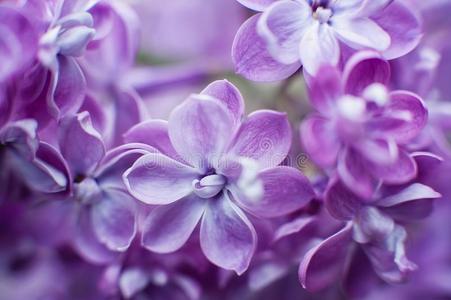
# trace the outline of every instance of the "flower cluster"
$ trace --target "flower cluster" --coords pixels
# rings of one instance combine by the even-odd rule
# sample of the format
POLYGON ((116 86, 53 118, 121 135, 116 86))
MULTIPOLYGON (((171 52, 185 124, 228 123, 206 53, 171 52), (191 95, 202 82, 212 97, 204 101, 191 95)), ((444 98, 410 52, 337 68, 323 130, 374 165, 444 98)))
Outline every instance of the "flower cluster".
POLYGON ((450 4, 445 1, 389 0, 204 0, 139 1, 111 0, 6 0, 0 2, 0 299, 163 299, 176 300, 221 299, 445 299, 451 297, 451 241, 443 229, 450 225, 450 191, 447 174, 451 171, 451 90, 448 80, 451 74, 450 4))

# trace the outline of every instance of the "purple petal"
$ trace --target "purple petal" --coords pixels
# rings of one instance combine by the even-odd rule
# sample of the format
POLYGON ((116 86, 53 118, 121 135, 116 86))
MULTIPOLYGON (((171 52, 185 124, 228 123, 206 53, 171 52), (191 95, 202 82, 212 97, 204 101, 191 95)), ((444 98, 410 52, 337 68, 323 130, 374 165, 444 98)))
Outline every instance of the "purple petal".
POLYGON ((385 164, 392 163, 398 158, 399 150, 397 145, 394 140, 374 139, 364 139, 358 143, 355 147, 366 159, 376 164, 385 164))
POLYGON ((61 153, 66 160, 74 177, 86 175, 92 171, 105 154, 105 148, 100 135, 92 126, 90 116, 88 112, 83 112, 74 116, 68 117, 62 120, 58 136, 61 153))
POLYGON ((93 227, 92 220, 88 209, 82 208, 76 226, 74 237, 72 241, 75 248, 80 254, 83 258, 90 262, 97 264, 103 264, 112 262, 117 256, 117 253, 111 251, 98 240, 93 227))
POLYGON ((415 94, 404 91, 396 91, 391 93, 390 94, 390 101, 387 108, 388 110, 387 114, 397 116, 405 116, 405 121, 401 123, 401 125, 386 132, 386 134, 393 136, 398 143, 404 144, 418 136, 425 126, 427 122, 427 111, 421 99, 415 94))
POLYGON ((319 76, 315 76, 310 82, 309 87, 309 92, 310 100, 312 104, 321 114, 326 115, 329 113, 334 103, 339 97, 343 95, 343 89, 341 79, 341 75, 338 69, 334 67, 330 66, 322 66, 319 72, 318 71, 319 76))
POLYGON ((415 14, 414 11, 401 1, 394 1, 389 5, 376 16, 372 17, 382 28, 386 32, 390 35, 391 39, 390 47, 382 53, 388 59, 394 59, 402 56, 413 50, 418 44, 422 36, 422 26, 420 17, 415 14))
POLYGON ((348 223, 345 227, 335 234, 323 241, 318 245, 307 252, 302 261, 299 268, 299 278, 303 287, 311 292, 316 292, 328 286, 339 279, 340 275, 341 275, 352 239, 352 224, 348 223))
POLYGON ((306 72, 315 76, 319 70, 320 66, 325 64, 335 66, 338 64, 340 57, 340 47, 332 29, 326 24, 319 24, 318 22, 310 26, 304 33, 301 41, 299 50, 301 62, 306 72))
POLYGON ((54 92, 49 96, 54 98, 53 99, 49 99, 50 109, 57 113, 57 117, 62 117, 71 114, 76 113, 82 105, 85 96, 86 84, 85 78, 77 62, 72 58, 68 58, 64 56, 59 56, 58 61, 58 70, 56 74, 53 74, 54 78, 53 79, 55 83, 54 92), (53 100, 55 104, 52 104, 53 100))
POLYGON ((399 283, 403 281, 408 273, 413 271, 417 268, 415 264, 410 261, 406 256, 405 249, 405 243, 407 236, 407 234, 404 228, 400 226, 396 226, 395 228, 387 239, 379 243, 367 245, 364 249, 372 264, 375 271, 381 278, 390 283, 399 283))
POLYGON ((407 153, 403 150, 400 150, 398 159, 394 163, 388 164, 372 164, 369 168, 374 175, 384 181, 384 183, 391 184, 402 184, 407 182, 411 180, 416 177, 417 173, 417 166, 415 160, 407 153))
POLYGON ((301 139, 306 151, 316 163, 322 166, 330 166, 335 164, 341 145, 333 131, 332 125, 329 121, 317 116, 312 116, 305 119, 300 127, 301 139))
POLYGON ((257 23, 261 14, 257 14, 248 19, 240 28, 235 37, 232 48, 232 57, 235 68, 235 72, 250 80, 265 82, 276 81, 286 79, 298 70, 300 66, 299 62, 287 65, 277 62, 268 51, 267 46, 263 38, 258 35, 257 30, 257 23))
POLYGON ((150 120, 138 124, 134 126, 124 134, 124 142, 129 143, 141 143, 146 144, 157 149, 164 154, 172 158, 177 159, 178 155, 171 143, 168 132, 168 122, 164 120, 150 120))
POLYGON ((414 183, 397 192, 398 193, 385 197, 377 202, 377 206, 388 207, 399 205, 407 202, 420 200, 423 199, 432 199, 441 197, 440 193, 436 192, 430 187, 420 183, 414 183))
POLYGON ((135 91, 131 89, 117 91, 113 95, 114 99, 114 130, 112 140, 112 145, 118 145, 122 144, 123 134, 127 132, 131 127, 140 122, 145 118, 145 110, 140 97, 135 91))
POLYGON ((356 242, 364 244, 373 241, 379 241, 387 238, 395 228, 395 223, 393 219, 385 213, 375 207, 369 206, 363 206, 359 211, 354 221, 354 239, 356 242))
POLYGON ((233 118, 226 107, 214 99, 206 95, 193 95, 185 101, 185 102, 174 109, 169 118, 169 136, 174 147, 183 160, 191 164, 201 170, 216 166, 219 159, 230 142, 233 134, 234 123, 233 118))
POLYGON ((126 299, 130 299, 140 292, 144 290, 149 283, 150 283, 151 279, 148 273, 140 268, 129 268, 124 270, 120 276, 119 281, 119 286, 122 294, 126 299))
POLYGON ((142 245, 149 250, 159 253, 168 253, 176 251, 184 245, 191 235, 202 216, 205 210, 207 204, 205 199, 202 199, 195 196, 189 196, 171 204, 158 207, 153 210, 146 219, 143 226, 142 245))
POLYGON ((99 164, 98 168, 95 171, 94 176, 99 185, 104 189, 109 188, 113 188, 121 190, 126 190, 122 176, 125 172, 139 158, 148 153, 158 153, 157 150, 144 144, 135 143, 125 144, 109 150, 99 164))
POLYGON ((345 66, 343 74, 345 85, 345 89, 346 93, 358 96, 360 96, 366 87, 373 83, 380 83, 384 85, 388 84, 390 77, 390 67, 387 61, 382 58, 378 53, 371 51, 361 51, 352 56, 348 61, 345 66))
POLYGON ((136 233, 135 212, 136 209, 134 199, 127 194, 118 190, 109 189, 103 193, 102 198, 91 208, 93 227, 97 237, 103 243, 110 249, 114 251, 125 251, 130 245, 136 233))
POLYGON ((234 204, 230 200, 227 195, 223 194, 215 199, 210 199, 207 209, 202 219, 200 234, 200 244, 203 252, 211 262, 221 268, 234 271, 239 275, 245 272, 249 265, 256 248, 257 238, 256 233, 254 228, 243 212, 234 204))
POLYGON ((263 181, 264 191, 263 197, 259 200, 237 199, 244 208, 257 216, 266 218, 271 217, 276 217, 286 215, 303 207, 315 196, 312 186, 306 177, 299 171, 293 168, 281 166, 264 170, 259 175, 259 179, 263 181))
POLYGON ((375 13, 379 12, 385 8, 393 2, 395 0, 367 0, 363 1, 359 1, 359 2, 363 2, 359 10, 359 15, 362 16, 370 16, 374 14, 375 13))
POLYGON ((358 211, 361 207, 363 205, 363 201, 345 186, 343 184, 340 180, 333 179, 332 183, 327 189, 325 193, 325 204, 330 214, 335 218, 342 220, 351 220, 356 216, 358 211))
POLYGON ((212 97, 221 101, 229 110, 234 117, 236 125, 240 123, 243 116, 244 110, 244 101, 240 92, 234 85, 226 80, 218 80, 208 85, 201 93, 212 97))
POLYGON ((239 2, 243 5, 251 9, 258 11, 263 11, 273 3, 277 1, 278 0, 236 0, 239 2))
POLYGON ((251 113, 242 124, 234 139, 229 153, 239 156, 251 158, 259 162, 262 168, 273 167, 279 165, 286 157, 290 148, 292 137, 291 128, 285 113, 283 113, 267 110, 261 110, 251 113))
POLYGON ((56 149, 49 145, 44 143, 41 143, 37 153, 37 157, 33 159, 27 158, 15 151, 6 151, 6 159, 11 168, 13 169, 30 188, 36 191, 47 193, 55 193, 65 191, 70 183, 70 176, 64 160, 56 149))
POLYGON ((192 168, 159 153, 150 153, 143 156, 136 161, 131 168, 126 171, 123 176, 124 182, 129 192, 136 198, 144 203, 156 205, 167 204, 174 202, 186 196, 192 192, 192 181, 200 175, 192 168))
POLYGON ((386 50, 390 45, 390 37, 377 23, 370 19, 366 18, 349 18, 349 15, 344 17, 340 17, 334 18, 333 28, 340 40, 352 48, 357 49, 368 48, 380 51, 386 50))
POLYGON ((306 29, 313 23, 311 6, 305 1, 292 1, 285 0, 278 1, 265 10, 259 19, 257 26, 257 30, 259 34, 266 42, 271 55, 278 61, 287 65, 295 63, 299 60, 299 45, 306 29))
POLYGON ((371 173, 369 173, 368 169, 368 164, 355 150, 349 149, 345 149, 338 159, 337 171, 340 178, 347 187, 359 196, 365 199, 370 199, 373 194, 377 184, 377 180, 373 178, 371 173))

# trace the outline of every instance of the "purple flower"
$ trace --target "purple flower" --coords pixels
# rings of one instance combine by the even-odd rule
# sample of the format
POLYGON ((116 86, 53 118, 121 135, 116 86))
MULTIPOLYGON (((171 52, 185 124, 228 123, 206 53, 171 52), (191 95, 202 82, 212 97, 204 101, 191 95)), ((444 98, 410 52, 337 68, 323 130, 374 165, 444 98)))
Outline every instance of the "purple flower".
MULTIPOLYGON (((338 219, 346 222, 343 228, 311 249, 305 256, 299 268, 299 274, 302 285, 309 290, 314 291, 324 288, 337 280, 340 276, 345 275, 346 262, 351 254, 351 245, 356 242, 361 248, 370 261, 372 268, 381 279, 394 283, 403 281, 408 273, 416 269, 416 265, 407 259, 405 252, 406 230, 401 224, 426 217, 432 211, 432 200, 441 196, 429 187, 418 182, 403 186, 391 187, 382 186, 375 197, 370 200, 359 198, 335 177, 327 189, 325 197, 325 204, 331 215, 338 219)), ((348 270, 352 280, 359 281, 352 268, 364 269, 363 263, 355 265, 351 263, 348 270)), ((353 292, 357 289, 365 289, 364 286, 351 286, 347 287, 353 292)))
MULTIPOLYGON (((46 143, 39 140, 37 134, 37 124, 35 120, 31 119, 22 119, 24 120, 10 121, 0 128, 0 161, 2 168, 1 185, 6 186, 10 183, 14 183, 13 179, 16 175, 27 187, 34 191, 46 193, 57 193, 65 190, 67 185, 66 173, 54 167, 63 165, 61 155, 46 143)), ((11 189, 5 189, 4 192, 12 192, 16 187, 12 185, 11 189)))
POLYGON ((338 174, 345 185, 362 197, 371 198, 378 184, 382 182, 389 184, 402 184, 415 177, 417 168, 415 162, 406 151, 405 146, 421 132, 427 121, 427 112, 421 99, 415 94, 405 91, 389 91, 387 87, 390 71, 388 63, 375 52, 365 51, 356 54, 347 62, 342 75, 332 67, 324 67, 318 75, 311 80, 310 96, 312 104, 317 111, 304 120, 301 127, 301 136, 305 148, 315 162, 325 168, 337 168, 338 174))
POLYGON ((292 168, 277 166, 285 159, 291 144, 291 129, 284 114, 265 110, 255 112, 242 121, 245 104, 237 88, 225 80, 212 83, 201 94, 193 95, 173 111, 168 121, 154 120, 138 124, 125 135, 128 142, 145 142, 160 151, 142 156, 124 175, 124 181, 133 196, 147 204, 158 205, 146 219, 141 243, 149 250, 160 253, 174 252, 184 245, 200 222, 200 245, 205 256, 215 265, 241 274, 247 269, 256 247, 257 239, 256 232, 246 213, 261 217, 274 217, 284 215, 304 206, 313 196, 313 191, 307 179, 298 171, 292 168))
POLYGON ((241 74, 249 79, 259 81, 269 81, 285 79, 295 72, 302 65, 308 74, 316 74, 322 64, 337 66, 341 59, 346 59, 352 51, 363 49, 371 49, 379 51, 388 59, 397 58, 411 51, 418 43, 421 37, 420 20, 413 12, 411 7, 398 0, 351 1, 343 0, 330 1, 308 0, 283 0, 279 1, 243 0, 243 4, 262 13, 256 14, 243 24, 236 36, 232 53, 237 73, 241 74))
POLYGON ((67 193, 55 196, 57 200, 50 200, 43 204, 40 213, 45 215, 54 214, 65 216, 63 223, 68 223, 69 233, 74 238, 68 242, 73 243, 77 250, 89 261, 103 263, 109 261, 115 257, 115 252, 123 252, 128 248, 134 238, 137 228, 135 219, 136 211, 136 202, 127 192, 121 177, 122 173, 140 156, 154 150, 146 145, 123 145, 106 152, 101 135, 95 129, 90 115, 86 110, 75 115, 62 118, 57 130, 57 145, 51 146, 60 152, 64 161, 63 168, 67 169, 67 193))

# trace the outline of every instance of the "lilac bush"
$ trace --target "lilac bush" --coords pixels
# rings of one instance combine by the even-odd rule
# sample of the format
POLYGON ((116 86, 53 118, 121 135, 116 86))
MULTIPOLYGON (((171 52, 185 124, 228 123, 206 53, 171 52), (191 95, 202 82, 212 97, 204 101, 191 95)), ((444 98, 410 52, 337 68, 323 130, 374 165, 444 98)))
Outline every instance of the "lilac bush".
POLYGON ((450 211, 451 129, 451 52, 449 15, 450 1, 384 0, 256 0, 173 1, 77 0, 4 0, 0 6, 0 299, 190 299, 450 299, 451 241, 447 232, 450 211))

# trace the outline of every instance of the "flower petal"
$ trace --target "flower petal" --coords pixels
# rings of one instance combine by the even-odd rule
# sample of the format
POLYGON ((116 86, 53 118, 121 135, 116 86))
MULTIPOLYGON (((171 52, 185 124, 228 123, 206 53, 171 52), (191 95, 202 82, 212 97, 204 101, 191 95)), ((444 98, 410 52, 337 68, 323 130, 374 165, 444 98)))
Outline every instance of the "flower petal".
POLYGON ((368 170, 367 161, 362 158, 355 150, 349 149, 345 149, 342 153, 338 159, 337 171, 340 178, 343 182, 348 188, 359 196, 365 199, 370 199, 373 195, 377 184, 377 180, 373 178, 371 172, 370 174, 368 170))
POLYGON ((233 134, 234 122, 232 116, 224 105, 207 95, 192 95, 186 101, 173 110, 169 118, 169 136, 172 143, 178 154, 180 154, 183 160, 203 171, 216 166, 225 149, 229 144, 233 134))
POLYGON ((273 167, 279 165, 286 157, 291 145, 292 135, 291 128, 285 113, 267 110, 261 110, 251 113, 241 126, 236 134, 229 153, 239 156, 251 158, 259 162, 262 168, 273 167))
POLYGON ((172 158, 177 159, 178 155, 171 143, 168 132, 168 122, 164 120, 150 120, 138 124, 129 129, 124 135, 124 142, 129 143, 141 143, 146 144, 157 149, 164 154, 172 158))
POLYGON ((158 207, 151 211, 149 215, 144 222, 142 240, 142 245, 149 250, 159 253, 168 253, 176 251, 184 245, 191 235, 202 216, 205 210, 207 204, 205 199, 198 198, 197 196, 189 196, 171 204, 158 207))
POLYGON ((340 143, 332 130, 331 125, 328 120, 322 118, 317 116, 310 116, 304 120, 300 128, 301 140, 306 151, 316 163, 322 166, 330 166, 335 164, 340 148, 340 143))
POLYGON ((208 85, 201 93, 212 97, 221 101, 229 110, 234 117, 235 124, 239 124, 243 116, 244 110, 244 101, 242 96, 240 92, 233 84, 226 80, 217 80, 208 85))
POLYGON ((316 22, 307 29, 304 33, 301 41, 299 50, 301 62, 306 72, 313 75, 316 75, 321 65, 327 64, 335 67, 338 63, 340 58, 340 47, 332 29, 327 25, 316 22))
POLYGON ((301 262, 299 269, 299 278, 303 287, 311 292, 316 292, 328 286, 339 279, 339 278, 342 273, 348 251, 349 246, 352 240, 352 224, 348 223, 343 229, 321 242, 320 244, 308 251, 301 262))
POLYGON ((257 14, 248 19, 239 29, 235 37, 232 48, 232 57, 235 68, 235 72, 243 76, 247 79, 257 81, 266 82, 282 80, 287 78, 297 71, 300 67, 300 63, 296 62, 288 65, 276 61, 269 52, 266 44, 262 37, 259 36, 257 32, 257 23, 261 14, 257 14))
POLYGON ((390 47, 382 53, 388 59, 394 59, 402 56, 410 52, 417 46, 421 39, 422 35, 422 26, 420 17, 416 15, 413 10, 401 1, 394 1, 384 9, 377 15, 371 18, 376 21, 383 30, 388 33, 391 38, 390 47))
POLYGON ((68 117, 62 120, 59 133, 58 134, 58 142, 60 147, 61 153, 66 160, 74 177, 86 175, 92 171, 105 154, 105 148, 100 134, 93 128, 90 117, 89 112, 82 112, 77 115, 68 117))
POLYGON ((356 216, 358 211, 363 204, 362 200, 345 186, 341 181, 335 178, 327 189, 325 193, 325 205, 330 214, 335 218, 342 220, 351 220, 356 216))
POLYGON ((427 111, 423 102, 417 95, 406 91, 397 91, 390 93, 390 101, 387 108, 388 110, 387 115, 392 114, 396 116, 405 116, 405 121, 399 126, 390 130, 386 131, 387 135, 393 136, 399 144, 405 144, 418 136, 425 126, 427 122, 427 111))
POLYGON ((103 244, 98 240, 94 230, 90 213, 88 209, 82 209, 80 212, 78 221, 76 225, 75 232, 73 240, 73 244, 75 248, 80 254, 83 258, 90 262, 94 263, 99 264, 111 263, 117 257, 117 253, 111 251, 103 244))
POLYGON ((135 216, 136 212, 135 201, 127 193, 117 190, 109 189, 102 194, 102 198, 92 208, 91 213, 94 230, 99 240, 103 243, 110 249, 114 251, 125 251, 130 245, 136 233, 136 229, 135 216))
POLYGON ((394 162, 390 164, 370 164, 369 169, 374 176, 381 179, 384 183, 391 184, 402 184, 407 182, 411 180, 416 177, 417 173, 417 166, 415 160, 407 153, 403 150, 400 150, 398 159, 394 162))
POLYGON ((402 204, 407 202, 420 200, 423 199, 432 199, 440 197, 441 195, 430 187, 426 185, 419 183, 414 183, 399 191, 398 193, 387 196, 377 202, 378 206, 386 207, 390 207, 402 204))
POLYGON ((368 18, 349 18, 347 15, 346 16, 333 18, 332 26, 339 39, 348 46, 355 49, 361 49, 368 48, 380 51, 386 50, 390 45, 390 36, 374 21, 368 18))
POLYGON ((74 59, 63 56, 58 56, 58 70, 56 74, 53 73, 55 85, 54 90, 49 97, 54 98, 46 100, 51 105, 50 110, 54 109, 57 114, 57 117, 62 117, 77 112, 81 106, 84 100, 86 87, 86 81, 82 71, 77 63, 74 59))
POLYGON ((263 197, 259 200, 251 200, 244 198, 237 199, 244 209, 257 216, 266 218, 286 215, 299 209, 305 206, 315 195, 313 188, 307 178, 299 171, 290 167, 281 166, 263 170, 259 175, 259 179, 263 181, 264 190, 263 197))
POLYGON ((388 84, 390 77, 390 65, 381 55, 373 51, 360 51, 352 56, 345 65, 343 76, 345 84, 345 93, 360 96, 365 88, 371 84, 376 83, 380 83, 384 85, 388 84))
POLYGON ((321 114, 326 115, 330 112, 334 103, 339 97, 343 95, 343 89, 341 79, 341 75, 338 69, 334 67, 326 65, 321 67, 320 71, 318 72, 318 76, 313 77, 310 81, 309 88, 309 92, 310 100, 312 104, 321 114))
POLYGON ((123 176, 124 182, 129 192, 137 199, 145 203, 155 205, 168 204, 176 201, 186 196, 192 192, 192 181, 197 178, 198 174, 196 170, 170 158, 160 153, 150 153, 141 157, 134 163, 132 167, 125 172, 123 176))
POLYGON ((200 244, 203 252, 210 261, 221 268, 235 271, 239 276, 247 270, 256 248, 257 236, 254 228, 243 212, 234 204, 231 201, 225 193, 215 199, 211 199, 202 219, 200 234, 200 244))
POLYGON ((238 2, 247 7, 254 10, 259 11, 263 11, 273 3, 277 1, 278 0, 237 0, 238 2))
POLYGON ((312 10, 309 4, 305 1, 293 1, 284 0, 276 2, 263 12, 257 24, 257 30, 259 34, 266 42, 271 55, 278 61, 284 64, 291 64, 296 63, 299 59, 299 45, 306 29, 313 23, 312 14, 312 10))
POLYGON ((397 225, 390 235, 385 240, 378 243, 373 243, 364 247, 365 252, 369 258, 376 273, 385 281, 391 283, 400 283, 405 279, 408 273, 416 270, 417 266, 406 257, 405 248, 405 244, 407 236, 406 230, 402 226, 397 225))

